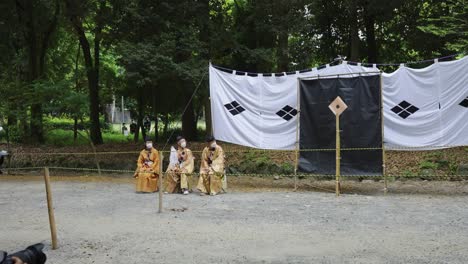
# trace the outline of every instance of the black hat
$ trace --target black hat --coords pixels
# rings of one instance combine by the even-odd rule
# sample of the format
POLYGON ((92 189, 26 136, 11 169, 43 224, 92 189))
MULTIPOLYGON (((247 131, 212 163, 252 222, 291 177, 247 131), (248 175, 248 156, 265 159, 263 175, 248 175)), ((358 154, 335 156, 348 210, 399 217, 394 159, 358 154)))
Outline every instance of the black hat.
POLYGON ((205 140, 205 142, 210 142, 215 140, 215 139, 212 135, 208 135, 205 140))
POLYGON ((177 136, 176 139, 177 144, 180 140, 184 139, 185 138, 181 136, 177 136))
POLYGON ((146 136, 145 138, 145 142, 151 141, 152 143, 152 140, 150 136, 146 136))

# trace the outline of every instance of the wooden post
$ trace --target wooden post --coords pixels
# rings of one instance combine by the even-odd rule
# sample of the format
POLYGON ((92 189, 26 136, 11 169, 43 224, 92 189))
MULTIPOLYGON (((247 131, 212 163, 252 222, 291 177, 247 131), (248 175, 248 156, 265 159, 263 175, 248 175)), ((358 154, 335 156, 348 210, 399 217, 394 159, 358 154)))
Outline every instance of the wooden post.
POLYGON ((336 196, 340 196, 340 161, 341 163, 340 150, 341 146, 340 145, 340 127, 339 123, 340 115, 336 115, 336 196))
POLYGON ((53 204, 52 199, 52 195, 50 185, 50 181, 49 168, 45 166, 44 171, 44 178, 46 190, 47 203, 48 207, 49 222, 50 226, 52 243, 52 248, 53 250, 57 249, 57 236, 55 220, 53 204))
POLYGON ((163 197, 162 182, 164 177, 163 176, 163 161, 164 157, 162 151, 161 151, 159 155, 160 155, 159 162, 160 162, 159 169, 158 189, 158 197, 159 195, 158 203, 159 201, 158 213, 162 213, 163 209, 163 203, 162 201, 163 197))

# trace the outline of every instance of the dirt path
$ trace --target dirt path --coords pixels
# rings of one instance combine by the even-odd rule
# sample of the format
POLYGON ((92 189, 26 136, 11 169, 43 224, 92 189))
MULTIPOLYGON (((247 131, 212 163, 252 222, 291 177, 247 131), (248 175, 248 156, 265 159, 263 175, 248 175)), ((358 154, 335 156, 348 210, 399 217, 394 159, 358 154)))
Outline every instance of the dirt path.
POLYGON ((157 196, 153 194, 134 194, 132 185, 126 182, 103 182, 53 181, 53 189, 60 248, 55 251, 50 250, 48 222, 43 182, 0 179, 0 209, 2 213, 0 228, 0 249, 12 251, 43 240, 47 245, 48 263, 204 263, 465 263, 468 258, 468 212, 467 207, 468 195, 420 195, 394 194, 374 196, 346 194, 337 199, 331 192, 233 192, 215 197, 168 195, 163 199, 166 209, 163 214, 157 214, 157 196))

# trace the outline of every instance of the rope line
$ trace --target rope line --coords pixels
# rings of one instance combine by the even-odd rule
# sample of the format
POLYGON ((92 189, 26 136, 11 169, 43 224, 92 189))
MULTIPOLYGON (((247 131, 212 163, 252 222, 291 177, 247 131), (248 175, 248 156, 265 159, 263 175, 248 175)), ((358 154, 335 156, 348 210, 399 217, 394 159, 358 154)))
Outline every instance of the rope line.
MULTIPOLYGON (((201 84, 208 72, 209 71, 205 71, 200 80, 196 88, 192 94, 184 109, 182 113, 182 117, 183 116, 188 108, 189 105, 195 96, 197 92, 201 85, 201 84)), ((175 130, 173 129, 165 144, 163 148, 162 153, 164 153, 167 145, 172 138, 174 134, 175 130)))
MULTIPOLYGON (((436 146, 414 147, 388 147, 380 148, 382 147, 368 148, 341 148, 341 151, 354 151, 377 150, 388 150, 392 151, 407 150, 415 150, 430 151, 435 149, 452 148, 464 148, 468 147, 468 145, 455 146, 449 145, 443 146, 436 146)), ((107 152, 95 152, 97 153, 89 152, 18 152, 19 154, 28 155, 58 155, 100 155, 123 154, 139 154, 140 151, 111 151, 107 152)), ((286 150, 264 149, 248 149, 242 148, 236 149, 229 149, 223 151, 226 153, 246 153, 265 152, 263 153, 272 152, 294 152, 297 150, 286 150)), ((310 152, 333 151, 337 150, 333 148, 326 148, 322 149, 314 148, 309 149, 299 149, 298 152, 310 152)), ((158 152, 166 153, 170 153, 170 150, 161 150, 158 152)), ((201 153, 204 151, 198 151, 192 150, 192 153, 201 153)))
MULTIPOLYGON (((403 63, 377 63, 363 62, 347 61, 340 58, 333 61, 329 63, 318 66, 314 68, 310 68, 296 71, 299 72, 309 72, 314 70, 312 69, 316 69, 319 71, 327 66, 340 61, 345 61, 349 64, 353 64, 360 65, 365 67, 382 66, 394 66, 405 65, 418 64, 430 62, 434 62, 436 60, 442 60, 456 57, 460 55, 464 55, 464 53, 459 53, 436 58, 416 61, 410 61, 403 63)), ((243 73, 247 75, 251 75, 268 74, 269 76, 273 76, 273 74, 277 75, 284 76, 283 72, 279 73, 258 73, 254 72, 240 71, 212 64, 213 67, 221 70, 233 72, 236 71, 236 73, 243 73)))
MULTIPOLYGON (((100 171, 95 168, 75 168, 71 167, 47 166, 42 167, 17 167, 7 168, 10 170, 25 170, 40 169, 44 169, 44 167, 48 167, 49 169, 64 170, 87 171, 100 171)), ((294 177, 294 174, 285 174, 281 173, 277 174, 269 173, 265 174, 251 173, 226 173, 227 176, 239 177, 240 176, 262 177, 269 176, 289 177, 294 177)), ((387 177, 399 177, 410 178, 433 177, 458 177, 456 176, 468 177, 468 174, 454 174, 456 175, 448 174, 442 174, 438 175, 431 175, 427 176, 417 175, 413 176, 395 175, 387 175, 387 177)), ((334 174, 297 174, 297 177, 334 177, 334 174)), ((380 174, 370 175, 349 174, 349 175, 344 174, 340 176, 353 177, 386 177, 380 174)), ((106 169, 100 169, 101 172, 112 172, 133 173, 137 170, 128 170, 106 169)), ((200 173, 194 172, 189 174, 192 176, 200 176, 200 173)), ((168 173, 163 172, 163 176, 168 173)), ((148 172, 146 171, 140 171, 143 172, 148 172)))

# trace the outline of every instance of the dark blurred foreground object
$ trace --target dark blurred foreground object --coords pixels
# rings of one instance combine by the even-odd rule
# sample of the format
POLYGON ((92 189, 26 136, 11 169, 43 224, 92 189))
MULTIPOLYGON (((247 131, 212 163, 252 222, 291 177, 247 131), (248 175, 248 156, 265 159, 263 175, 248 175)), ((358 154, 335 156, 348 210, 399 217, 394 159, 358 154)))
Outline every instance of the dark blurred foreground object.
POLYGON ((0 153, 0 174, 2 174, 1 167, 2 169, 2 165, 4 161, 4 157, 7 156, 8 156, 8 152, 3 150, 1 150, 0 153))
POLYGON ((30 264, 44 264, 46 261, 46 255, 42 251, 44 247, 43 243, 38 243, 28 247, 24 250, 9 255, 8 256, 6 252, 0 251, 0 264, 21 264, 25 263, 30 264))

